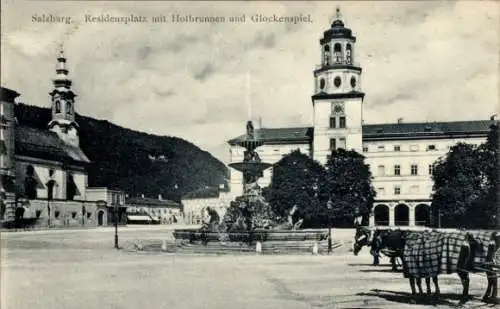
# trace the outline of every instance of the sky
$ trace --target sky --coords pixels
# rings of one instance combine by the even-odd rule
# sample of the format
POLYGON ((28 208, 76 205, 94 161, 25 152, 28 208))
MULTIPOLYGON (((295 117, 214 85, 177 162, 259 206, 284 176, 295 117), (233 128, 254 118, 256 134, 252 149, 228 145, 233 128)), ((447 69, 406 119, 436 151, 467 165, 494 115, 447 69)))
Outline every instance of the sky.
POLYGON ((75 108, 79 114, 107 120, 121 126, 153 134, 181 137, 210 152, 223 161, 227 161, 227 140, 244 133, 246 120, 261 118, 263 127, 283 127, 312 126, 313 70, 321 61, 319 40, 334 20, 336 6, 340 7, 344 22, 356 36, 356 60, 363 69, 361 82, 365 96, 363 114, 365 123, 391 123, 402 117, 405 122, 469 120, 487 119, 499 109, 500 86, 499 75, 500 1, 426 1, 420 2, 376 1, 266 2, 161 2, 32 1, 2 0, 1 84, 22 94, 17 101, 49 108, 58 47, 63 44, 74 92, 78 95, 75 108), (85 16, 97 17, 102 14, 113 16, 144 16, 149 20, 145 23, 91 23, 85 16), (250 17, 257 14, 268 16, 310 16, 310 22, 288 23, 260 23, 251 21, 250 17), (226 22, 210 23, 174 23, 170 21, 172 14, 225 17, 226 22), (33 16, 44 16, 71 17, 71 23, 33 22, 33 16), (231 24, 228 17, 245 15, 245 22, 231 24), (169 23, 152 23, 152 17, 164 15, 169 23))

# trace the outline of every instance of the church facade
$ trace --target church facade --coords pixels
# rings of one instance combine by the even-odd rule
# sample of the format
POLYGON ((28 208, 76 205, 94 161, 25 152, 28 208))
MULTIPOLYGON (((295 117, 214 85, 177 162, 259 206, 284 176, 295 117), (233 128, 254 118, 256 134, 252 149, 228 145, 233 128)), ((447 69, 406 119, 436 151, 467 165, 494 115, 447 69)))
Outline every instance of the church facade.
MULTIPOLYGON (((111 220, 113 209, 107 201, 106 192, 102 195, 102 188, 96 189, 89 188, 86 168, 91 162, 79 146, 78 125, 75 120, 75 101, 76 95, 71 88, 72 82, 69 78, 64 55, 62 49, 57 59, 56 75, 53 81, 54 89, 50 92, 52 117, 45 130, 28 127, 18 123, 14 115, 15 100, 20 94, 13 90, 2 87, 1 92, 0 162, 2 207, 1 218, 4 222, 11 222, 17 219, 31 219, 39 225, 52 226, 80 226, 105 225, 111 220)), ((126 214, 123 209, 120 213, 126 214)))
MULTIPOLYGON (((350 29, 345 26, 338 11, 337 18, 325 32, 319 42, 322 57, 318 66, 313 72, 314 86, 312 98, 313 114, 313 125, 306 127, 282 128, 266 128, 256 125, 255 135, 265 143, 257 151, 262 161, 274 164, 287 154, 297 149, 324 165, 333 149, 351 149, 363 154, 373 176, 373 185, 377 192, 376 200, 370 218, 370 225, 407 226, 423 225, 428 224, 431 200, 433 164, 441 157, 445 155, 453 145, 462 142, 478 145, 485 142, 492 120, 441 122, 407 123, 400 120, 396 123, 380 124, 363 124, 363 107, 365 95, 361 87, 362 69, 357 62, 356 38, 350 29)), ((228 141, 230 148, 230 162, 242 162, 244 149, 238 146, 237 141, 246 137, 242 135, 228 141)), ((242 174, 231 168, 231 192, 236 196, 242 193, 242 174)), ((259 180, 259 184, 262 188, 270 184, 272 176, 272 167, 264 172, 264 177, 259 180)))

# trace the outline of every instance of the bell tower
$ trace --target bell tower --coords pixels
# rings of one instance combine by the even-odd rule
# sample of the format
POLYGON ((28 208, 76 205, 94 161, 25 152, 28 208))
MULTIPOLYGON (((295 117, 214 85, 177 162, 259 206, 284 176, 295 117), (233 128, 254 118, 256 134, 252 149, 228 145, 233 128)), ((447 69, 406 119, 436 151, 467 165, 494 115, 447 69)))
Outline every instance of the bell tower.
POLYGON ((357 65, 355 49, 356 37, 352 36, 352 31, 344 25, 339 7, 337 8, 335 18, 329 29, 325 31, 320 41, 321 55, 321 61, 314 72, 314 94, 312 98, 314 113, 314 125, 313 158, 324 164, 333 149, 341 148, 362 152, 362 105, 365 94, 361 91, 361 75, 362 69, 357 65))
POLYGON ((51 98, 52 119, 48 125, 49 130, 57 133, 62 140, 69 144, 77 147, 79 146, 78 127, 77 123, 75 121, 75 108, 74 104, 76 96, 71 89, 72 83, 68 76, 68 71, 66 68, 66 58, 65 58, 62 46, 61 45, 57 60, 56 75, 53 81, 54 88, 50 94, 51 98))

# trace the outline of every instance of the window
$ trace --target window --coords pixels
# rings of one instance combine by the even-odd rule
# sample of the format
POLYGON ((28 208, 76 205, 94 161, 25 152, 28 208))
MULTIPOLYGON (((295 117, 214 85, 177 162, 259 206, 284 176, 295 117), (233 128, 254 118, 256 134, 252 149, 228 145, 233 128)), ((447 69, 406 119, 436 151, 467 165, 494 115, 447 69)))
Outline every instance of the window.
POLYGON ((385 176, 385 166, 383 165, 379 165, 378 168, 378 176, 385 176))
POLYGON ((72 219, 75 219, 77 214, 76 212, 72 212, 72 219))
POLYGON ((346 58, 347 64, 352 64, 352 51, 351 44, 348 43, 346 46, 346 58))
POLYGON ((369 150, 367 145, 364 145, 363 148, 363 152, 368 152, 368 150, 369 150))
POLYGON ((72 113, 71 103, 70 102, 66 102, 66 113, 69 115, 73 114, 72 113))
POLYGON ((55 103, 55 113, 60 113, 61 111, 61 104, 59 100, 58 99, 55 103))
POLYGON ((410 145, 410 151, 415 152, 416 150, 417 152, 419 148, 417 144, 414 144, 410 145))
POLYGON ((418 165, 414 164, 412 164, 411 167, 411 175, 414 176, 418 175, 418 165))
POLYGON ((41 210, 36 210, 35 214, 37 219, 39 219, 41 215, 41 210))
POLYGON ((330 117, 330 128, 336 128, 336 117, 330 117))
POLYGON ((394 150, 395 152, 399 152, 401 150, 400 145, 394 145, 394 150))
POLYGON ((419 192, 419 186, 417 185, 412 185, 410 188, 410 193, 415 194, 419 192))
POLYGON ((324 63, 325 65, 329 65, 330 63, 330 47, 328 44, 324 46, 324 63))
POLYGON ((428 167, 428 171, 429 175, 433 175, 434 167, 431 163, 428 167))
POLYGON ((346 140, 345 138, 341 138, 340 137, 339 142, 338 148, 345 149, 346 149, 346 140))
POLYGON ((427 151, 432 151, 436 150, 436 145, 428 145, 427 147, 427 151))
POLYGON ((342 57, 341 48, 341 44, 339 43, 337 43, 334 45, 334 49, 335 63, 339 64, 342 63, 342 57))
POLYGON ((395 186, 394 189, 394 195, 400 195, 401 193, 401 187, 399 186, 395 186))
POLYGON ((385 146, 383 145, 379 145, 377 148, 379 152, 381 152, 385 151, 385 146))
POLYGON ((92 215, 92 213, 91 212, 87 212, 87 219, 91 219, 92 215))
POLYGON ((377 188, 377 194, 378 196, 382 196, 385 195, 385 188, 381 187, 379 188, 377 188))
POLYGON ((54 213, 54 217, 57 219, 58 219, 60 215, 60 211, 56 210, 54 213))
POLYGON ((339 116, 339 127, 342 128, 346 128, 346 120, 345 116, 341 116, 340 118, 339 116))
POLYGON ((400 165, 394 165, 394 175, 396 176, 400 176, 401 174, 401 169, 400 165))
POLYGON ((332 138, 331 140, 330 138, 330 150, 335 150, 336 148, 336 139, 332 138))

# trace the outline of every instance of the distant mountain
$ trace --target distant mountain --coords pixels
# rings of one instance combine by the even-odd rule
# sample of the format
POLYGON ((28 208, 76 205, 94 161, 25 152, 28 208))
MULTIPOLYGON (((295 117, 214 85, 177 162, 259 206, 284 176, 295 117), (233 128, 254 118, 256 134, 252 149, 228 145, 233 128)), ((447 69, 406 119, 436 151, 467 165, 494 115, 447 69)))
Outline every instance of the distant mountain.
MULTIPOLYGON (((140 194, 157 198, 159 193, 165 198, 176 200, 189 192, 225 184, 228 173, 226 166, 208 152, 202 150, 190 142, 175 137, 154 135, 135 131, 118 126, 107 121, 76 115, 76 120, 79 126, 80 146, 92 162, 88 169, 89 177, 89 186, 97 186, 118 188, 133 196, 140 194)), ((22 104, 16 104, 15 113, 19 124, 40 129, 47 129, 47 125, 51 119, 51 113, 50 109, 22 104)))

